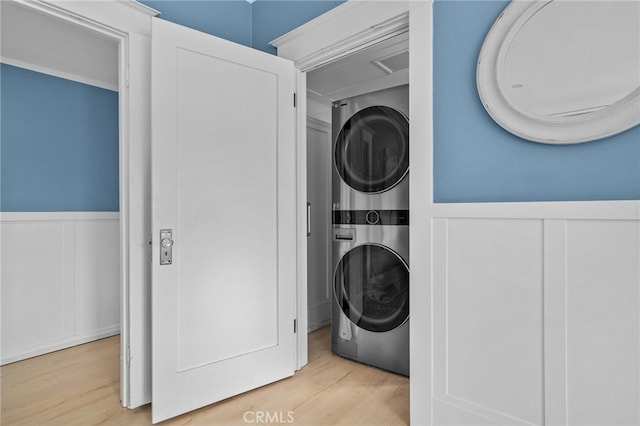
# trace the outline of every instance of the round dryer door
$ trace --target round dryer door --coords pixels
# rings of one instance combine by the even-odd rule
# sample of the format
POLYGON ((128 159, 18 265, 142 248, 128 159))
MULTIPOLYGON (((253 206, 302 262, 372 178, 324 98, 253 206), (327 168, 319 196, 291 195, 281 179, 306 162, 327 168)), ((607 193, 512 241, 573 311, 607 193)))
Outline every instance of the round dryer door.
POLYGON ((346 316, 358 327, 374 332, 384 332, 392 330, 401 325, 406 321, 409 315, 409 271, 407 265, 395 252, 384 246, 372 244, 367 244, 353 248, 344 255, 337 266, 334 279, 334 293, 338 303, 346 316))
POLYGON ((337 170, 343 181, 356 190, 367 193, 377 193, 385 191, 399 183, 406 174, 409 166, 409 124, 407 118, 402 114, 394 109, 382 106, 373 106, 362 110, 353 115, 345 124, 341 130, 336 140, 335 151, 335 162, 337 170))

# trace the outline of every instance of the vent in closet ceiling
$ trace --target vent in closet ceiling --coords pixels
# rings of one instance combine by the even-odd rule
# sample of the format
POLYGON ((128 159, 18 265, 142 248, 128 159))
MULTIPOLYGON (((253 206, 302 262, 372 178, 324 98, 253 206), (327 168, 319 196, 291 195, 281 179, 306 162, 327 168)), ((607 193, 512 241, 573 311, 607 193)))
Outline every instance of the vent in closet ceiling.
POLYGON ((405 50, 385 57, 379 58, 371 62, 379 67, 389 74, 409 67, 409 50, 405 50))

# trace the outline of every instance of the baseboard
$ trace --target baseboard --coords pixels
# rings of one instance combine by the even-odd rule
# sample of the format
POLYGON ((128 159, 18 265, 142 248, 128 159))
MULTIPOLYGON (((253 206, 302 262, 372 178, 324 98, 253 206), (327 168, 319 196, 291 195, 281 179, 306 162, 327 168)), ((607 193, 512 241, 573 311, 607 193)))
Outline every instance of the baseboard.
POLYGON ((120 325, 109 327, 81 336, 74 336, 34 347, 15 354, 11 354, 1 359, 0 365, 4 365, 60 350, 87 343, 104 338, 120 334, 120 325))

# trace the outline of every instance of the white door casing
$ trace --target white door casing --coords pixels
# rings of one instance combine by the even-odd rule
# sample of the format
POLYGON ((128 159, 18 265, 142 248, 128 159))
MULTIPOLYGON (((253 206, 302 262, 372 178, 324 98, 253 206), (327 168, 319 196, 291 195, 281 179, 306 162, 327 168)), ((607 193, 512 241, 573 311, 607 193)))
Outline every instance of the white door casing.
POLYGON ((295 72, 292 62, 155 18, 152 30, 152 339, 153 390, 152 415, 154 423, 292 375, 295 361, 296 209, 296 184, 295 109, 293 103, 295 72), (160 229, 173 229, 173 264, 160 266, 160 229))

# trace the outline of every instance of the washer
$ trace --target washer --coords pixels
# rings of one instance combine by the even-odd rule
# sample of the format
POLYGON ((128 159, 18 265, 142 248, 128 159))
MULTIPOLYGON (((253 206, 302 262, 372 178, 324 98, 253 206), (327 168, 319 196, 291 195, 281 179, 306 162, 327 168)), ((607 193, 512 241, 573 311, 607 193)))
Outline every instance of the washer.
POLYGON ((332 351, 338 355, 396 373, 408 376, 409 372, 409 278, 408 255, 409 239, 408 210, 351 210, 333 212, 333 263, 334 267, 332 313, 332 351))
POLYGON ((351 98, 333 103, 332 113, 333 157, 332 196, 333 210, 356 210, 409 209, 409 185, 407 176, 409 168, 409 89, 408 84, 351 98))

